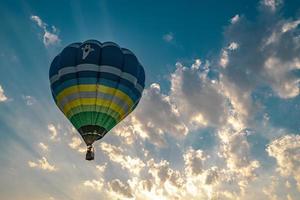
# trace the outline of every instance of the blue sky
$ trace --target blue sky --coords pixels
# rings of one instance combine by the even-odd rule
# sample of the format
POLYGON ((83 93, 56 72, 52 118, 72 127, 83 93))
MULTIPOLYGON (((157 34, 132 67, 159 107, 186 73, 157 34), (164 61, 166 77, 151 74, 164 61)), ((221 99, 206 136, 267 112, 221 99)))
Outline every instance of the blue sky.
POLYGON ((288 199, 296 199, 300 194, 300 122, 300 90, 300 4, 296 0, 224 1, 132 1, 118 0, 102 1, 15 1, 0 1, 0 41, 1 45, 0 54, 0 195, 1 199, 135 199, 288 199), (49 85, 48 72, 51 61, 67 44, 88 39, 96 39, 102 42, 111 41, 130 49, 136 54, 146 71, 146 88, 141 102, 135 111, 96 144, 96 161, 87 163, 84 159, 85 148, 76 131, 57 108, 52 99, 49 85))

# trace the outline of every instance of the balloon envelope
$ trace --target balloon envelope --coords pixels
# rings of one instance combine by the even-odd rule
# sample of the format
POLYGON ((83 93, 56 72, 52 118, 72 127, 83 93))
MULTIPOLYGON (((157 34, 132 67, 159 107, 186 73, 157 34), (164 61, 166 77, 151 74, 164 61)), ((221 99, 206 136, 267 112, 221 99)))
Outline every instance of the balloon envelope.
POLYGON ((95 141, 100 139, 134 109, 140 100, 145 84, 145 73, 143 68, 134 54, 129 50, 124 48, 120 48, 117 44, 110 42, 101 43, 95 40, 89 40, 82 43, 73 43, 64 48, 62 52, 55 57, 51 64, 49 73, 52 95, 56 104, 63 113, 79 132, 87 145, 91 145, 95 141))

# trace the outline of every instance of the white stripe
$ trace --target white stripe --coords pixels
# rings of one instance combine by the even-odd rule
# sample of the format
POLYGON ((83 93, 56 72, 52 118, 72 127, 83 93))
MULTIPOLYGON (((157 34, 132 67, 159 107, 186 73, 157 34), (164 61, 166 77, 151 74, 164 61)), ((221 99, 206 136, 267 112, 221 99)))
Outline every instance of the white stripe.
POLYGON ((74 66, 64 67, 58 71, 58 74, 53 75, 50 79, 51 84, 59 80, 60 77, 67 74, 85 71, 104 72, 113 74, 121 77, 122 78, 127 80, 133 84, 140 93, 142 93, 143 89, 143 87, 139 84, 137 82, 137 78, 130 74, 125 72, 123 72, 119 69, 115 67, 106 65, 101 65, 101 66, 94 64, 80 64, 76 66, 74 66))
POLYGON ((143 89, 143 87, 139 84, 137 83, 135 86, 137 90, 141 93, 142 93, 143 89))

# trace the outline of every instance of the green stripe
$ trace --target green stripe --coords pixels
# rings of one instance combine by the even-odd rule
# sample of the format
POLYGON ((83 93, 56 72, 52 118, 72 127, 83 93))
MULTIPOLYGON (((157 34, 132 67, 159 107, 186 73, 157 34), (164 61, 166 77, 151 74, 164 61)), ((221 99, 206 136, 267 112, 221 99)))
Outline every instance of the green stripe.
POLYGON ((108 115, 113 118, 114 118, 114 120, 118 122, 120 118, 119 114, 113 110, 108 108, 108 107, 101 106, 95 105, 83 105, 73 108, 67 113, 68 119, 70 119, 75 115, 81 112, 92 112, 94 113, 94 118, 92 119, 95 119, 92 123, 92 124, 95 123, 96 118, 95 116, 97 116, 97 113, 103 113, 108 115))
POLYGON ((73 124, 76 129, 78 129, 83 126, 90 125, 96 125, 100 126, 104 128, 108 131, 112 129, 117 123, 117 122, 115 119, 108 115, 104 113, 88 112, 82 112, 74 115, 70 118, 71 123, 73 124), (91 124, 90 122, 91 118, 96 114, 98 115, 98 119, 95 123, 91 124))

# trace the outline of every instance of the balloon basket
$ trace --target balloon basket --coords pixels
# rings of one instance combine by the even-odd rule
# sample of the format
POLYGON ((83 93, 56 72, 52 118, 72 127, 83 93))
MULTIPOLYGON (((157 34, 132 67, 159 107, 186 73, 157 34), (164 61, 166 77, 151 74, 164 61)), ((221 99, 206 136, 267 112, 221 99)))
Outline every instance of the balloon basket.
POLYGON ((94 160, 94 149, 92 145, 88 145, 87 148, 86 156, 86 160, 90 161, 93 160, 94 160))

